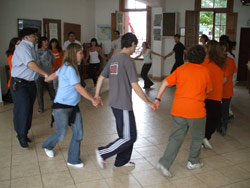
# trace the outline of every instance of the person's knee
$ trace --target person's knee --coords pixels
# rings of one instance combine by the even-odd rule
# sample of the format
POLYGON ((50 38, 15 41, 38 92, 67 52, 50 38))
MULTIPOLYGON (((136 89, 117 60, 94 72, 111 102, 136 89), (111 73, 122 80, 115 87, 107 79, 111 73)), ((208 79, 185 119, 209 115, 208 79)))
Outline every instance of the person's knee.
POLYGON ((66 135, 66 132, 60 132, 62 133, 58 133, 58 141, 63 141, 66 135))

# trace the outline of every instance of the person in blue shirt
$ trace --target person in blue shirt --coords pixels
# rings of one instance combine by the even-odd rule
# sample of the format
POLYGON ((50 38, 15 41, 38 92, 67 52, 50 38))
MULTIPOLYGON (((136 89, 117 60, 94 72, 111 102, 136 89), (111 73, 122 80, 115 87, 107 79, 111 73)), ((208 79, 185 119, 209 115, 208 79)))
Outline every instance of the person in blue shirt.
POLYGON ((83 130, 81 114, 80 110, 78 105, 82 96, 92 102, 93 106, 98 107, 98 105, 103 103, 99 99, 93 97, 81 86, 80 81, 79 73, 77 68, 77 64, 82 61, 83 57, 83 52, 82 48, 79 44, 71 43, 67 48, 64 55, 63 63, 62 67, 45 79, 46 82, 49 82, 53 80, 58 78, 59 84, 57 92, 52 108, 56 126, 56 132, 52 135, 42 144, 42 148, 44 149, 47 156, 51 158, 54 157, 53 149, 59 141, 63 140, 66 134, 67 126, 70 125, 72 129, 72 136, 71 141, 68 152, 68 158, 67 163, 68 165, 80 168, 84 166, 80 158, 80 146, 83 135, 83 130))
POLYGON ((38 29, 32 28, 25 28, 20 31, 19 35, 22 39, 21 43, 17 46, 12 59, 12 69, 11 74, 12 78, 10 87, 14 105, 13 114, 14 127, 20 144, 22 148, 28 148, 28 142, 32 142, 27 136, 32 123, 33 108, 34 102, 36 98, 36 86, 34 80, 38 77, 38 73, 44 77, 48 77, 47 73, 37 65, 36 52, 35 54, 34 44, 36 44, 37 38, 36 34, 38 29))

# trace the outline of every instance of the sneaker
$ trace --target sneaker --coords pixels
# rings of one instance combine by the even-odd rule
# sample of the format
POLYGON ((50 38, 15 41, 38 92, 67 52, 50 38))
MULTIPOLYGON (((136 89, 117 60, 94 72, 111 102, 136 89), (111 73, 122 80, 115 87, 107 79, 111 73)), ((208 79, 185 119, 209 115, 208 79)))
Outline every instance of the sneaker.
POLYGON ((68 162, 67 163, 68 166, 72 166, 77 168, 81 168, 85 166, 84 165, 82 162, 78 164, 72 164, 68 162))
POLYGON ((24 148, 28 148, 29 146, 27 140, 26 141, 25 137, 20 137, 22 136, 17 135, 18 140, 21 147, 24 148))
POLYGON ((187 167, 189 170, 196 169, 198 169, 202 167, 203 167, 203 163, 197 163, 193 164, 189 161, 188 160, 187 167))
POLYGON ((44 150, 46 154, 49 158, 53 158, 54 157, 54 153, 53 150, 50 150, 45 148, 44 150))
POLYGON ((127 167, 135 167, 135 163, 131 161, 130 161, 124 165, 122 166, 127 167))
POLYGON ((156 168, 161 170, 162 174, 167 177, 172 177, 172 175, 169 171, 169 170, 164 167, 163 165, 158 162, 156 168))
POLYGON ((97 162, 100 167, 100 168, 104 169, 105 167, 105 161, 101 156, 99 153, 99 151, 100 150, 96 149, 96 156, 97 162))
POLYGON ((205 138, 203 139, 203 143, 205 147, 205 148, 210 149, 212 149, 212 146, 209 142, 207 138, 205 138))

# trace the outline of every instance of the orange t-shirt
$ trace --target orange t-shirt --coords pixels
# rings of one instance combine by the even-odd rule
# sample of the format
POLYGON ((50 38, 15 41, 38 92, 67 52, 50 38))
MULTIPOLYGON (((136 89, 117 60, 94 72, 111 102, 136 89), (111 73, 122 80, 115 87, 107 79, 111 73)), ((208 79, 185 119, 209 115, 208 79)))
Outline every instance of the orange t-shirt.
POLYGON ((233 74, 237 72, 236 64, 235 63, 234 59, 230 58, 232 57, 227 57, 226 63, 226 67, 228 74, 227 80, 223 87, 223 98, 229 98, 233 96, 234 95, 233 90, 233 74))
MULTIPOLYGON (((53 55, 54 53, 55 58, 54 63, 59 67, 57 68, 61 67, 64 53, 65 52, 61 51, 59 53, 58 49, 53 49, 55 50, 52 50, 53 55)), ((53 74, 56 70, 52 65, 52 72, 53 74)))
POLYGON ((11 75, 12 65, 12 60, 13 54, 10 54, 8 57, 8 62, 10 70, 10 80, 8 82, 8 89, 10 87, 11 77, 12 79, 11 75))
POLYGON ((165 79, 169 85, 177 85, 175 96, 172 107, 171 113, 172 115, 187 118, 202 118, 206 116, 205 104, 204 102, 206 95, 210 90, 212 88, 212 84, 210 79, 209 72, 205 67, 198 64, 190 63, 186 63, 178 68, 169 76, 165 79))
POLYGON ((210 76, 212 83, 212 90, 208 95, 206 99, 216 100, 217 101, 221 101, 222 99, 223 92, 223 88, 224 76, 225 78, 228 74, 226 70, 227 69, 222 69, 207 57, 206 57, 204 61, 201 65, 202 65, 208 68, 210 76))

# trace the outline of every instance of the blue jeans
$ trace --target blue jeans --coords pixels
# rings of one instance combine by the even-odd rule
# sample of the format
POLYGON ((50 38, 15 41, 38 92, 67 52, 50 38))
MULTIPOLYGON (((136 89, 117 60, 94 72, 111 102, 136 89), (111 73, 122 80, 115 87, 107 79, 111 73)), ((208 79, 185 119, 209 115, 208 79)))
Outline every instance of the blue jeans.
MULTIPOLYGON (((51 150, 56 146, 57 142, 62 141, 64 138, 66 134, 70 115, 73 109, 71 108, 62 108, 60 109, 53 109, 53 113, 55 121, 56 127, 56 132, 52 135, 42 144, 42 148, 45 148, 51 150)), ((80 112, 76 112, 75 122, 71 124, 72 132, 72 136, 68 152, 68 158, 67 162, 71 163, 72 164, 78 164, 82 162, 80 158, 80 146, 83 135, 83 130, 81 114, 80 112)))

